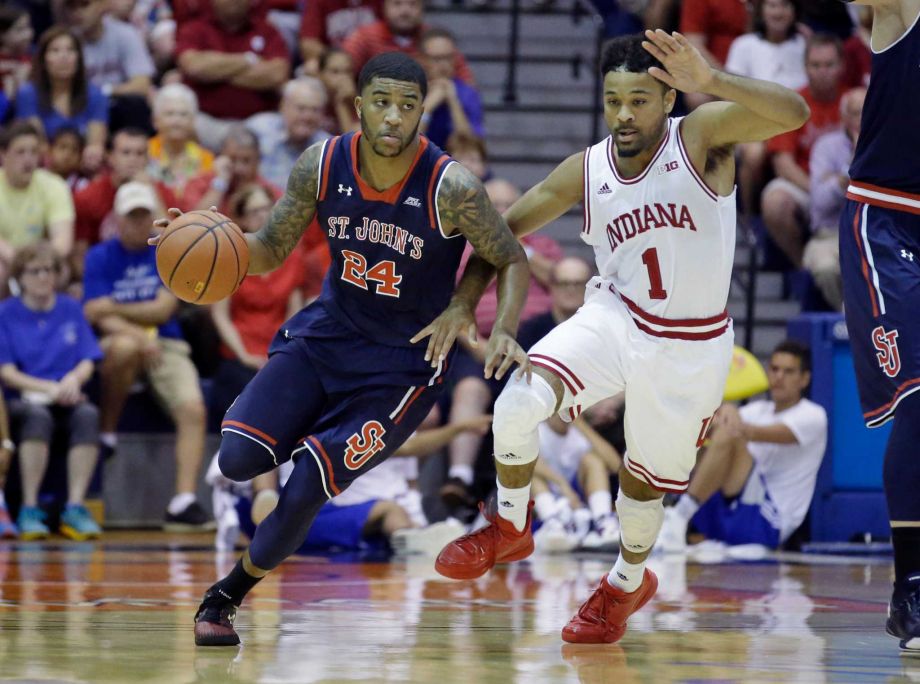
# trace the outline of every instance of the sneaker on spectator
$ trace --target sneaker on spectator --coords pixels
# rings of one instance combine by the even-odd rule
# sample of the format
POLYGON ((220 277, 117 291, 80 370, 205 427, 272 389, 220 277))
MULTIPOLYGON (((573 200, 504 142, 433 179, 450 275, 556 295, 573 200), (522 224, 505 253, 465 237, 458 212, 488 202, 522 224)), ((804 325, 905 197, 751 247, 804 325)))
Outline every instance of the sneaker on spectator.
POLYGON ((656 545, 661 551, 667 554, 674 553, 687 553, 687 543, 686 538, 688 526, 688 521, 681 516, 677 511, 675 507, 669 507, 664 510, 664 520, 656 545))
POLYGON ((0 539, 14 539, 18 537, 19 531, 14 523, 13 523, 5 504, 0 504, 0 539))
POLYGON ((238 540, 240 531, 240 521, 236 506, 239 497, 223 487, 215 486, 212 490, 212 508, 217 526, 215 537, 215 549, 219 551, 230 551, 234 549, 238 540))
POLYGON ((20 510, 17 522, 19 529, 19 538, 25 540, 31 540, 44 539, 48 537, 51 532, 45 523, 46 515, 40 508, 31 506, 22 506, 20 510))
POLYGON ((59 531, 62 535, 77 541, 82 541, 93 538, 98 538, 102 531, 85 506, 77 504, 67 506, 61 516, 59 531))
POLYGON ((572 529, 558 518, 554 517, 546 521, 534 535, 534 543, 536 551, 547 554, 564 553, 574 550, 578 546, 579 540, 572 529))
POLYGON ((472 494, 469 486, 461 479, 457 477, 449 477, 442 486, 439 491, 440 496, 446 506, 451 509, 460 508, 475 508, 477 503, 475 498, 472 494))
POLYGON ((610 513, 593 522, 591 531, 587 534, 582 542, 582 547, 593 551, 598 550, 611 550, 618 548, 620 540, 620 528, 618 520, 615 514, 610 513))
POLYGON ((164 531, 173 532, 198 532, 216 530, 216 522, 210 520, 205 512, 197 501, 194 501, 178 514, 174 515, 167 510, 163 527, 164 531))
POLYGON ((419 554, 435 558, 445 546, 465 533, 467 528, 456 519, 449 519, 418 528, 409 528, 398 530, 392 534, 389 540, 395 554, 400 556, 405 555, 419 554))

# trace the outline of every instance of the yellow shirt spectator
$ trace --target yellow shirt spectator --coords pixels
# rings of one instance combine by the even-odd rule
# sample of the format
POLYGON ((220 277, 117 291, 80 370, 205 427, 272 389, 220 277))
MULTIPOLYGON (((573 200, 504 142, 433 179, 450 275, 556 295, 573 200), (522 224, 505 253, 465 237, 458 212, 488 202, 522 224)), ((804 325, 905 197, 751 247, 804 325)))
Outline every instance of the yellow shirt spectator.
POLYGON ((75 215, 72 195, 65 181, 54 174, 43 169, 35 169, 32 173, 30 182, 23 188, 15 188, 8 182, 5 170, 0 171, 0 239, 15 249, 47 237, 53 240, 58 232, 70 232, 72 241, 73 224, 75 215))

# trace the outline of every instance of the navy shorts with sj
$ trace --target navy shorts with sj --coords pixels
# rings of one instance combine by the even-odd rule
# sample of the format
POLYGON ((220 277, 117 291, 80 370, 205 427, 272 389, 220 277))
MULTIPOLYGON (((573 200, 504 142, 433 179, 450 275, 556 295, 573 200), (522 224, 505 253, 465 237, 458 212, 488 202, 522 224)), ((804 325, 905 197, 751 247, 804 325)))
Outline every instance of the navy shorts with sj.
POLYGON ((846 319, 864 419, 867 427, 877 427, 892 418, 899 402, 907 395, 920 389, 920 215, 848 199, 840 223, 840 256, 846 319))
POLYGON ((279 465, 291 456, 310 459, 316 463, 325 493, 330 499, 343 491, 360 475, 383 461, 411 435, 429 412, 440 394, 450 356, 435 370, 424 360, 425 342, 412 348, 381 345, 360 336, 328 317, 324 322, 327 329, 314 337, 289 337, 283 329, 272 344, 269 362, 247 386, 227 412, 221 430, 237 432, 261 444, 279 465))

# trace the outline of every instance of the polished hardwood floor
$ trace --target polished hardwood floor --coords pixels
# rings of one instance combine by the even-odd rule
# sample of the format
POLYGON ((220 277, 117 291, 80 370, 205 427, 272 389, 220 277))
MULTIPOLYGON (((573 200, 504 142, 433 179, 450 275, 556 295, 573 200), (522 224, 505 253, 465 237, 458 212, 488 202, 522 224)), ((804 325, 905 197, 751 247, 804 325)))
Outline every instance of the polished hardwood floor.
POLYGON ((651 565, 662 581, 658 596, 630 621, 629 632, 619 644, 602 646, 564 645, 558 632, 611 562, 611 557, 538 557, 496 570, 476 582, 449 582, 434 573, 430 559, 368 561, 350 557, 295 557, 256 588, 236 621, 244 646, 201 650, 192 643, 192 616, 203 590, 236 559, 215 554, 205 536, 173 536, 155 532, 112 532, 93 544, 56 540, 44 543, 0 542, 0 681, 117 682, 294 682, 298 683, 397 682, 480 684, 728 682, 920 682, 920 659, 898 655, 897 642, 883 633, 890 578, 889 559, 787 556, 754 563, 689 564, 683 559, 656 557, 651 565))

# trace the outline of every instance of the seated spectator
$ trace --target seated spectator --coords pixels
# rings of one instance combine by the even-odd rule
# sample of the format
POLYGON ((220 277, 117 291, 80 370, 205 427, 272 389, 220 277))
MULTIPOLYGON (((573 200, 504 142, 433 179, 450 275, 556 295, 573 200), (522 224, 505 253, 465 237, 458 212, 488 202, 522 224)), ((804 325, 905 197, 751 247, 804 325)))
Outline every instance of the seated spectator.
POLYGON ((229 200, 238 190, 247 185, 258 184, 265 188, 276 201, 281 195, 280 189, 259 175, 260 156, 259 141, 254 133, 240 124, 230 129, 222 145, 220 155, 215 159, 212 170, 200 174, 188 182, 180 208, 184 210, 205 209, 216 206, 220 212, 228 214, 230 210, 229 200))
POLYGON ((212 13, 180 25, 177 38, 177 61, 186 83, 196 92, 200 109, 196 124, 199 141, 207 148, 215 150, 220 146, 233 124, 260 112, 276 110, 278 105, 278 90, 288 80, 291 68, 287 48, 281 35, 258 14, 252 13, 252 0, 211 0, 212 13))
MULTIPOLYGON (((110 137, 108 156, 108 170, 101 173, 74 195, 76 214, 75 244, 72 262, 75 274, 79 279, 83 272, 83 261, 88 248, 102 241, 110 239, 117 235, 119 219, 114 209, 117 190, 123 185, 131 181, 149 182, 145 172, 148 165, 148 142, 146 134, 143 130, 132 128, 123 128, 110 137)), ((176 201, 170 190, 161 183, 154 183, 162 209, 176 206, 176 201)))
POLYGON ((690 522, 707 537, 730 545, 755 544, 777 549, 804 521, 814 492, 817 473, 824 455, 827 438, 827 418, 824 408, 803 396, 811 380, 811 351, 799 342, 788 340, 774 348, 769 364, 770 398, 749 403, 739 409, 725 403, 714 417, 706 447, 692 474, 687 492, 681 496, 676 506, 667 509, 658 545, 666 552, 683 552, 686 548, 686 534, 690 522))
POLYGON ((101 390, 100 439, 104 450, 113 454, 117 446, 117 425, 131 387, 140 375, 146 379, 157 398, 170 414, 176 427, 176 488, 165 515, 165 529, 175 531, 194 531, 206 528, 207 516, 196 500, 197 479, 204 447, 206 414, 197 371, 190 358, 190 347, 184 340, 175 316, 178 301, 162 284, 157 273, 155 248, 148 244, 155 212, 161 211, 153 186, 130 181, 117 189, 114 207, 118 222, 118 236, 91 247, 87 254, 84 278, 84 312, 99 333, 104 356, 100 368, 101 390))
MULTIPOLYGON (((731 44, 725 65, 727 71, 743 76, 774 82, 797 91, 808 84, 804 66, 805 38, 798 31, 797 27, 800 11, 800 0, 762 0, 755 8, 753 32, 738 37, 731 44)), ((758 214, 757 203, 764 181, 767 162, 766 144, 761 142, 739 144, 738 180, 741 192, 743 209, 746 214, 758 214)))
POLYGON ((845 67, 843 81, 845 88, 867 87, 870 75, 872 55, 870 44, 873 13, 873 8, 866 6, 858 6, 853 8, 858 12, 858 21, 851 36, 846 39, 843 44, 845 67))
POLYGON ((450 135, 455 132, 484 138, 482 103, 478 92, 474 87, 455 77, 456 42, 452 34, 446 30, 434 28, 426 31, 421 37, 419 45, 428 80, 428 91, 424 101, 425 111, 421 117, 420 132, 425 135, 435 144, 443 148, 446 144, 450 135))
POLYGON ((84 147, 84 139, 75 128, 61 128, 51 137, 45 165, 46 169, 62 178, 67 184, 71 192, 75 192, 85 186, 89 181, 81 172, 81 160, 84 147))
POLYGON ((848 169, 851 163, 860 129, 861 119, 866 90, 860 87, 848 91, 841 99, 840 106, 842 129, 822 135, 814 144, 810 158, 811 236, 805 247, 803 257, 803 265, 810 271, 826 302, 835 310, 842 311, 842 285, 839 259, 838 232, 839 217, 845 203, 847 187, 849 183, 848 169))
POLYGON ((83 390, 102 354, 78 301, 55 292, 55 283, 61 260, 48 242, 39 242, 17 251, 11 274, 21 287, 21 295, 0 302, 0 378, 5 386, 19 395, 11 403, 11 415, 19 436, 19 455, 23 504, 17 518, 21 539, 42 539, 49 535, 45 514, 38 506, 38 493, 49 463, 49 450, 55 430, 65 430, 68 436, 67 473, 68 497, 59 528, 63 535, 78 540, 99 537, 101 530, 84 505, 84 499, 98 459, 99 410, 87 400, 83 390))
POLYGON ((4 490, 6 485, 7 477, 15 449, 15 445, 11 438, 9 419, 5 399, 0 391, 0 539, 14 539, 18 537, 19 531, 11 519, 5 498, 4 490))
POLYGON ((268 112, 251 117, 246 126, 256 134, 259 140, 261 159, 261 171, 264 178, 279 188, 286 188, 288 177, 300 155, 312 144, 330 138, 331 134, 320 127, 328 99, 325 88, 319 79, 311 76, 306 76, 289 81, 283 88, 279 112, 268 112))
MULTIPOLYGON (((488 412, 501 389, 503 383, 494 379, 484 380, 483 372, 486 344, 497 314, 497 290, 494 282, 486 289, 475 312, 479 343, 473 347, 465 336, 460 336, 451 376, 453 387, 449 423, 460 422, 488 412)), ((543 235, 529 235, 522 240, 530 262, 531 280, 525 305, 521 317, 526 320, 551 309, 555 300, 547 291, 553 272, 562 256, 562 251, 557 242, 543 235)), ((447 506, 452 509, 468 508, 475 503, 470 490, 474 479, 473 469, 482 441, 480 436, 470 433, 459 436, 448 446, 449 464, 448 478, 439 493, 447 506)), ((490 199, 498 212, 503 214, 520 195, 520 191, 507 181, 496 179, 485 184, 490 199)), ((469 250, 464 253, 464 265, 470 254, 469 250)))
POLYGON ((315 75, 322 71, 322 55, 327 49, 340 47, 346 38, 358 28, 375 22, 382 17, 382 0, 313 0, 307 3, 303 12, 300 30, 300 48, 305 73, 315 75))
MULTIPOLYGON (((342 44, 342 48, 351 55, 356 75, 361 69, 372 57, 384 52, 395 51, 403 52, 417 59, 421 57, 418 41, 427 28, 424 22, 424 6, 422 0, 383 0, 382 19, 371 24, 365 25, 352 32, 342 44)), ((471 85, 474 81, 472 73, 463 55, 458 50, 455 55, 455 75, 471 85)))
MULTIPOLYGON (((713 67, 723 70, 732 41, 749 30, 749 16, 748 3, 737 0, 683 0, 681 7, 680 24, 680 31, 703 55, 713 67)), ((710 96, 697 93, 688 93, 683 95, 688 108, 693 109, 703 103, 712 100, 710 96)))
POLYGON ((92 174, 101 166, 108 127, 108 99, 98 87, 88 82, 83 61, 82 44, 74 32, 67 27, 56 26, 49 29, 41 36, 34 58, 31 81, 22 85, 16 96, 16 117, 31 120, 47 138, 51 136, 61 127, 75 127, 86 139, 82 162, 85 172, 92 174))
POLYGON ((809 157, 813 144, 822 134, 834 130, 840 123, 841 80, 843 68, 841 43, 835 37, 824 34, 817 34, 808 40, 806 55, 806 71, 809 85, 799 91, 811 108, 811 117, 802 128, 780 135, 768 141, 767 150, 771 155, 776 178, 765 187, 761 201, 764 224, 770 236, 795 268, 801 268, 810 203, 809 157))
POLYGON ((540 458, 535 469, 533 482, 534 514, 543 523, 534 536, 536 548, 547 553, 570 551, 579 546, 589 549, 613 548, 619 545, 619 522, 613 510, 613 496, 610 483, 610 476, 617 473, 623 462, 619 453, 591 427, 583 415, 570 423, 564 422, 558 415, 554 415, 539 425, 540 458))
POLYGON ((490 180, 492 174, 488 166, 488 159, 485 142, 482 138, 476 136, 458 132, 454 132, 447 140, 445 151, 455 160, 464 166, 483 182, 490 180))
POLYGON ((0 172, 0 270, 0 290, 5 288, 15 250, 45 238, 49 240, 58 256, 64 258, 70 254, 74 239, 74 204, 66 182, 54 174, 38 167, 41 159, 41 139, 38 130, 30 122, 18 121, 9 126, 0 138, 0 151, 2 155, 2 168, 0 172))
POLYGON ((110 106, 110 127, 113 131, 128 126, 150 130, 150 114, 147 99, 155 72, 155 68, 144 37, 135 27, 112 16, 108 11, 109 0, 64 0, 64 15, 67 23, 75 29, 83 42, 83 53, 88 81, 108 95, 110 106))
MULTIPOLYGON (((28 11, 13 4, 4 4, 0 9, 0 91, 10 100, 14 99, 20 86, 29 80, 32 60, 31 52, 34 33, 28 11)), ((4 120, 0 115, 0 121, 4 120)))
POLYGON ((326 109, 321 127, 334 135, 340 135, 360 128, 354 102, 357 92, 353 67, 350 55, 340 48, 329 48, 320 56, 318 76, 325 86, 328 96, 326 109))
MULTIPOLYGON (((214 379, 209 410, 212 425, 218 428, 225 412, 258 370, 267 362, 269 345, 284 321, 300 309, 304 301, 302 287, 305 273, 299 259, 286 259, 278 269, 264 274, 247 276, 233 295, 212 305, 211 312, 221 343, 220 352, 222 359, 214 379)), ((258 231, 267 223, 274 200, 262 186, 248 185, 239 190, 230 200, 230 216, 244 232, 251 233, 258 231)))
POLYGON ((149 140, 148 147, 149 162, 147 172, 152 180, 160 182, 172 191, 177 201, 181 206, 186 183, 199 174, 212 171, 214 156, 210 151, 200 146, 195 140, 195 122, 198 111, 198 101, 193 90, 180 82, 163 86, 156 94, 153 104, 153 123, 157 134, 149 140))

